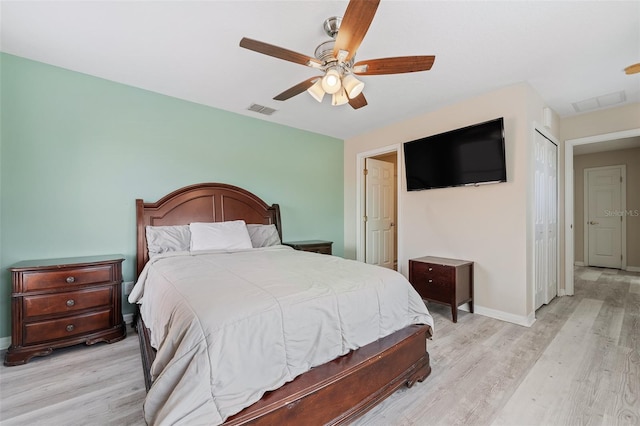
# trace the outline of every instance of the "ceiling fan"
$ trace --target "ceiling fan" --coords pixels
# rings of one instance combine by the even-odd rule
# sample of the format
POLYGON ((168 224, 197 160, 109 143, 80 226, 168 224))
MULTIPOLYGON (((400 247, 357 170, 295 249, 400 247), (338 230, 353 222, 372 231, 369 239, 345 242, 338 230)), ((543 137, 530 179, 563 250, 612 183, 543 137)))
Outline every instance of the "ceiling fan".
POLYGON ((240 42, 241 47, 274 57, 314 68, 324 74, 312 77, 284 91, 272 99, 283 101, 307 91, 320 103, 326 93, 332 95, 332 105, 342 105, 348 103, 355 109, 366 106, 367 102, 362 92, 364 83, 356 78, 355 75, 376 75, 406 73, 431 70, 436 56, 409 56, 374 59, 355 62, 355 55, 375 15, 380 0, 350 0, 343 17, 330 17, 324 23, 324 30, 333 39, 320 44, 312 57, 273 45, 245 37, 240 42))

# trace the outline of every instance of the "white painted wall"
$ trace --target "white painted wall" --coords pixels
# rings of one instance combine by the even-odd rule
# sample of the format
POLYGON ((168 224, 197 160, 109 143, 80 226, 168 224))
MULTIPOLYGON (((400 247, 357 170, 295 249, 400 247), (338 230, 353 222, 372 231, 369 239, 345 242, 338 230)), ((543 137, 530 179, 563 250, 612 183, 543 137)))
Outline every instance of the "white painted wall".
POLYGON ((407 193, 403 161, 399 166, 398 175, 402 182, 402 189, 398 196, 399 204, 398 231, 400 248, 399 271, 407 276, 409 258, 430 255, 475 261, 475 312, 522 324, 530 324, 533 318, 532 273, 528 266, 532 242, 528 218, 532 202, 530 153, 532 146, 534 121, 542 122, 542 102, 528 84, 518 84, 466 100, 450 106, 409 119, 345 141, 345 256, 355 258, 356 236, 356 160, 358 153, 372 150, 500 117, 505 119, 507 183, 472 187, 447 188, 407 193))

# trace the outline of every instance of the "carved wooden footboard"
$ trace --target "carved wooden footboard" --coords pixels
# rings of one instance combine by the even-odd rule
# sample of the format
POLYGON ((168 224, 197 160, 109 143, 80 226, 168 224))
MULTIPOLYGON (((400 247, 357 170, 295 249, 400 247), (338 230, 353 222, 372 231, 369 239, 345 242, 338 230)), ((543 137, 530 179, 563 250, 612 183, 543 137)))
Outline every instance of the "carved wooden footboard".
MULTIPOLYGON (((426 350, 426 340, 431 333, 428 325, 412 325, 330 362, 314 368, 274 391, 267 392, 262 399, 226 420, 225 425, 273 425, 298 424, 302 418, 307 425, 331 425, 346 424, 363 414, 404 385, 410 387, 416 382, 424 380, 431 372, 429 356, 426 350)), ((147 391, 152 386, 150 367, 155 356, 155 350, 150 346, 148 330, 139 315, 136 328, 139 337, 147 391)))

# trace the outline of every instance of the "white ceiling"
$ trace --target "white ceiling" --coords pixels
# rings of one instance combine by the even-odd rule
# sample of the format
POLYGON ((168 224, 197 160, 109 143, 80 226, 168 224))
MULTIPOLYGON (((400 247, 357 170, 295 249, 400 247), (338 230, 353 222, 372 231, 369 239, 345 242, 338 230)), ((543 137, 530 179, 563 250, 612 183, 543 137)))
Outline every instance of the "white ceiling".
POLYGON ((285 102, 271 100, 276 94, 318 73, 313 69, 239 48, 239 42, 243 35, 311 56, 317 45, 328 39, 321 27, 327 17, 344 14, 348 1, 125 1, 1 1, 1 50, 7 53, 256 118, 345 139, 510 84, 527 81, 560 116, 574 115, 573 103, 624 90, 626 103, 640 102, 640 74, 626 76, 622 69, 640 60, 640 1, 495 1, 405 1, 383 0, 357 55, 357 60, 409 55, 437 55, 431 72, 362 77, 369 106, 354 111, 349 105, 332 107, 328 96, 321 105, 305 92, 285 102), (268 117, 246 110, 253 102, 279 110, 268 117))

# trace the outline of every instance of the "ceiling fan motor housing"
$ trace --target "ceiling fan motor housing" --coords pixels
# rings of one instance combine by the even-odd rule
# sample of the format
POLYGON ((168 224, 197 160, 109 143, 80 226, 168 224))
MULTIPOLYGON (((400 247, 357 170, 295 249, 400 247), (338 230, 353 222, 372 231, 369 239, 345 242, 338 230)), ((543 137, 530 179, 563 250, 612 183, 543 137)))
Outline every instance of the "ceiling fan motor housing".
POLYGON ((315 51, 314 56, 324 64, 320 69, 326 70, 333 67, 338 66, 342 75, 343 74, 350 72, 353 65, 355 56, 346 62, 342 62, 333 56, 333 51, 335 43, 335 40, 329 40, 318 45, 315 51))

